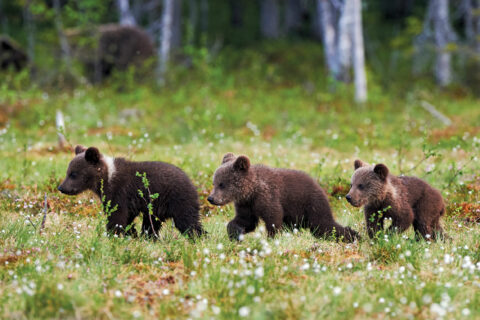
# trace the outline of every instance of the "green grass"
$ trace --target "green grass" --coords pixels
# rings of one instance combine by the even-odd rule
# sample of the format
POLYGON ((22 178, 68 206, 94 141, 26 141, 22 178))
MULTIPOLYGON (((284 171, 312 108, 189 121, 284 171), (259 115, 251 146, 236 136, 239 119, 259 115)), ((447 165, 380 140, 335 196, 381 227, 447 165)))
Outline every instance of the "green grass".
POLYGON ((0 109, 9 121, 3 123, 0 139, 1 163, 0 184, 0 318, 239 318, 258 319, 281 318, 294 319, 450 318, 480 318, 480 229, 478 222, 480 211, 478 166, 480 109, 477 100, 455 87, 440 91, 410 86, 410 92, 383 92, 381 86, 371 83, 370 102, 363 106, 354 106, 350 87, 340 85, 335 93, 328 92, 324 76, 313 73, 319 50, 307 46, 307 50, 280 55, 267 46, 263 52, 245 51, 232 62, 221 56, 222 66, 197 61, 196 72, 179 69, 166 87, 160 88, 147 84, 124 87, 116 82, 97 88, 83 86, 71 91, 45 90, 26 85, 22 79, 6 81, 0 88, 0 109), (99 202, 90 192, 74 197, 63 196, 55 189, 64 177, 72 153, 56 148, 55 109, 61 109, 66 117, 66 134, 70 144, 96 145, 106 154, 137 160, 160 160, 172 163, 184 169, 198 188, 202 206, 202 221, 209 235, 195 242, 182 238, 169 222, 163 227, 160 241, 107 236, 99 202), (274 239, 267 239, 263 224, 240 243, 228 241, 225 224, 235 215, 232 204, 222 208, 209 206, 205 199, 211 189, 212 175, 225 152, 250 155, 252 162, 303 170, 314 176, 327 191, 337 220, 361 232, 364 239, 351 245, 315 239, 308 231, 283 232, 274 239), (401 235, 381 235, 374 242, 366 238, 362 211, 349 205, 344 199, 356 157, 371 163, 385 162, 395 174, 404 173, 420 176, 442 191, 448 208, 443 224, 452 241, 432 243, 415 241, 412 229, 401 235), (420 107, 421 100, 429 101, 454 122, 447 128, 420 107), (39 232, 44 192, 48 198, 49 209, 44 230, 39 232), (294 56, 303 54, 301 63, 296 69, 294 56))

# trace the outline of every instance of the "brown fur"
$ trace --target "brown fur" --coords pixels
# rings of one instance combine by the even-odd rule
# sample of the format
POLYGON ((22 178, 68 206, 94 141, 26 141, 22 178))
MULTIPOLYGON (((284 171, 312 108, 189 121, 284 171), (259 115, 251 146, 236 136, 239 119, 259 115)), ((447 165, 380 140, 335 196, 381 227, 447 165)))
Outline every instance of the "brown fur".
POLYGON ((28 62, 28 58, 26 54, 15 41, 10 38, 6 36, 0 36, 0 70, 7 70, 12 68, 17 72, 21 70, 26 66, 28 62))
POLYGON ((392 218, 392 224, 389 230, 400 232, 407 230, 412 224, 416 233, 427 239, 434 239, 438 236, 444 236, 442 228, 439 221, 445 210, 443 199, 439 191, 435 189, 419 178, 403 176, 397 177, 389 173, 388 168, 383 164, 371 166, 357 159, 354 163, 355 172, 352 177, 350 190, 346 197, 351 204, 356 207, 364 206, 364 210, 367 230, 370 237, 374 237, 376 232, 383 229, 385 218, 392 218))
MULTIPOLYGON (((102 200, 104 208, 116 208, 108 217, 107 230, 116 233, 123 233, 139 214, 143 212, 142 232, 150 236, 158 233, 162 223, 169 218, 173 218, 176 228, 182 233, 186 233, 190 235, 199 235, 204 232, 200 223, 198 195, 194 186, 185 173, 180 169, 170 164, 162 162, 132 162, 121 158, 109 159, 101 154, 98 149, 94 147, 86 148, 78 145, 75 150, 76 155, 69 165, 66 178, 58 188, 63 193, 70 195, 75 195, 87 190, 91 190, 102 200), (152 201, 153 217, 149 216, 147 205, 149 194, 153 195, 158 193, 159 197, 152 201), (143 185, 141 177, 136 176, 137 172, 141 174, 145 173, 149 183, 149 191, 143 185), (143 198, 139 194, 139 190, 143 192, 143 198)), ((136 236, 136 232, 132 227, 129 233, 136 236)))
POLYGON ((98 42, 91 43, 90 46, 86 45, 76 45, 80 41, 79 37, 90 35, 82 30, 71 30, 66 33, 73 43, 73 49, 75 56, 85 64, 87 73, 92 80, 99 81, 109 76, 115 70, 124 71, 130 66, 140 66, 148 59, 154 56, 155 50, 151 38, 143 29, 133 26, 124 26, 113 24, 99 26, 93 33, 98 37, 98 42))
POLYGON ((230 239, 237 239, 241 234, 252 232, 258 225, 260 219, 264 220, 269 237, 273 237, 284 224, 289 227, 308 227, 315 236, 336 236, 340 239, 351 242, 359 235, 353 230, 342 226, 335 221, 325 192, 317 183, 304 172, 293 170, 272 168, 262 165, 250 165, 249 157, 243 156, 235 157, 231 152, 224 156, 221 166, 216 170, 213 180, 214 189, 207 200, 215 205, 224 205, 230 202, 234 202, 236 213, 235 218, 229 222, 227 229, 230 239))

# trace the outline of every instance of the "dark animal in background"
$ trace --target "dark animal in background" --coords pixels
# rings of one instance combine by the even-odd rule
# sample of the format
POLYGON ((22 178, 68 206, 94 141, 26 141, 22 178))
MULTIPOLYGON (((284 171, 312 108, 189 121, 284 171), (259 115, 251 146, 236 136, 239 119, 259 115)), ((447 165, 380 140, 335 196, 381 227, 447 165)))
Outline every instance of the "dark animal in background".
POLYGON ((369 165, 359 160, 355 160, 354 165, 355 171, 352 177, 350 190, 346 197, 347 201, 356 207, 364 206, 365 219, 368 233, 370 237, 374 237, 376 233, 384 228, 384 219, 391 218, 393 222, 388 230, 401 232, 405 231, 413 224, 414 231, 427 239, 435 239, 439 236, 444 237, 443 229, 440 224, 440 218, 445 212, 445 206, 441 193, 419 178, 404 176, 397 177, 389 173, 389 169, 383 164, 369 165))
POLYGON ((325 192, 315 181, 304 172, 293 170, 272 168, 262 165, 250 165, 249 157, 243 156, 236 157, 233 153, 227 153, 224 157, 221 165, 215 172, 213 180, 214 189, 208 198, 209 202, 215 205, 224 205, 230 202, 234 202, 236 213, 235 218, 229 222, 227 228, 228 234, 231 239, 238 239, 240 235, 254 231, 261 218, 264 222, 269 236, 272 237, 284 225, 288 227, 302 227, 309 228, 314 235, 319 237, 328 236, 335 236, 339 239, 350 242, 359 236, 354 230, 342 226, 335 221, 325 192))
MULTIPOLYGON (((91 190, 102 200, 104 208, 117 208, 108 215, 107 230, 116 233, 124 233, 138 215, 143 212, 142 232, 150 236, 159 232, 162 222, 169 218, 173 219, 175 226, 181 233, 196 236, 204 233, 200 221, 198 195, 196 189, 186 174, 176 166, 162 162, 133 162, 120 158, 110 158, 105 156, 95 147, 86 148, 78 145, 75 149, 76 155, 69 165, 65 179, 58 188, 63 194, 76 195, 86 190, 91 190), (149 195, 158 194, 158 198, 152 201, 154 215, 150 217, 147 206, 149 195), (137 176, 137 172, 141 174, 145 173, 149 183, 149 191, 145 187, 141 178, 137 176), (139 195, 139 190, 143 192, 143 197, 139 195)), ((129 234, 135 236, 137 231, 131 228, 129 234)))
POLYGON ((88 77, 97 82, 111 75, 114 70, 121 71, 126 71, 131 65, 139 69, 149 59, 154 56, 155 50, 150 36, 141 28, 134 26, 125 26, 114 24, 100 26, 92 30, 70 30, 66 32, 67 36, 72 44, 73 51, 73 55, 85 65, 88 77))
POLYGON ((29 60, 28 57, 22 48, 12 39, 6 36, 0 36, 0 66, 1 70, 5 70, 12 69, 18 72, 22 70, 27 65, 29 60))

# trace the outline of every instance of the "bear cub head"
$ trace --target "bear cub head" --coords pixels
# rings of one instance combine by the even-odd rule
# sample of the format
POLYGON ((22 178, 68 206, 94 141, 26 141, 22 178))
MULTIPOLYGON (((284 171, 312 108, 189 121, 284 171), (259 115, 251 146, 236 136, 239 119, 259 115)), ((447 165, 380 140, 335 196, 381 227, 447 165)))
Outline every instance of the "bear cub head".
POLYGON ((60 185, 57 189, 61 192, 68 195, 76 195, 84 191, 89 190, 95 191, 101 187, 102 179, 105 180, 113 173, 113 161, 109 158, 103 156, 97 148, 93 147, 88 148, 78 145, 75 149, 75 157, 69 164, 67 171, 65 180, 60 185))
POLYGON ((255 174, 251 169, 249 157, 242 155, 237 157, 232 153, 227 153, 224 156, 220 167, 215 171, 213 179, 213 190, 207 199, 211 204, 221 206, 233 202, 238 202, 247 199, 252 194, 255 174))
POLYGON ((376 164, 375 166, 369 165, 360 160, 355 160, 354 165, 355 171, 351 179, 351 186, 350 190, 346 196, 347 201, 355 207, 360 207, 369 203, 382 202, 385 198, 386 192, 390 185, 388 182, 389 170, 384 164, 376 164))

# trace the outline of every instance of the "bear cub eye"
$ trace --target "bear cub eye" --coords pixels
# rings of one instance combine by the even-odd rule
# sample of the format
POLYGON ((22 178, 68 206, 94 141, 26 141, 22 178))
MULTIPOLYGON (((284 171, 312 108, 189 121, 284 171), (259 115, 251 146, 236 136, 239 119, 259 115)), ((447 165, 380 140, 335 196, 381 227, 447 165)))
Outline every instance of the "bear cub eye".
POLYGON ((358 184, 358 189, 363 190, 364 189, 364 185, 362 184, 358 184))
POLYGON ((225 187, 224 183, 219 183, 218 187, 221 189, 223 189, 225 187))
POLYGON ((77 177, 77 173, 75 172, 73 172, 69 174, 69 176, 71 179, 75 179, 77 177))

